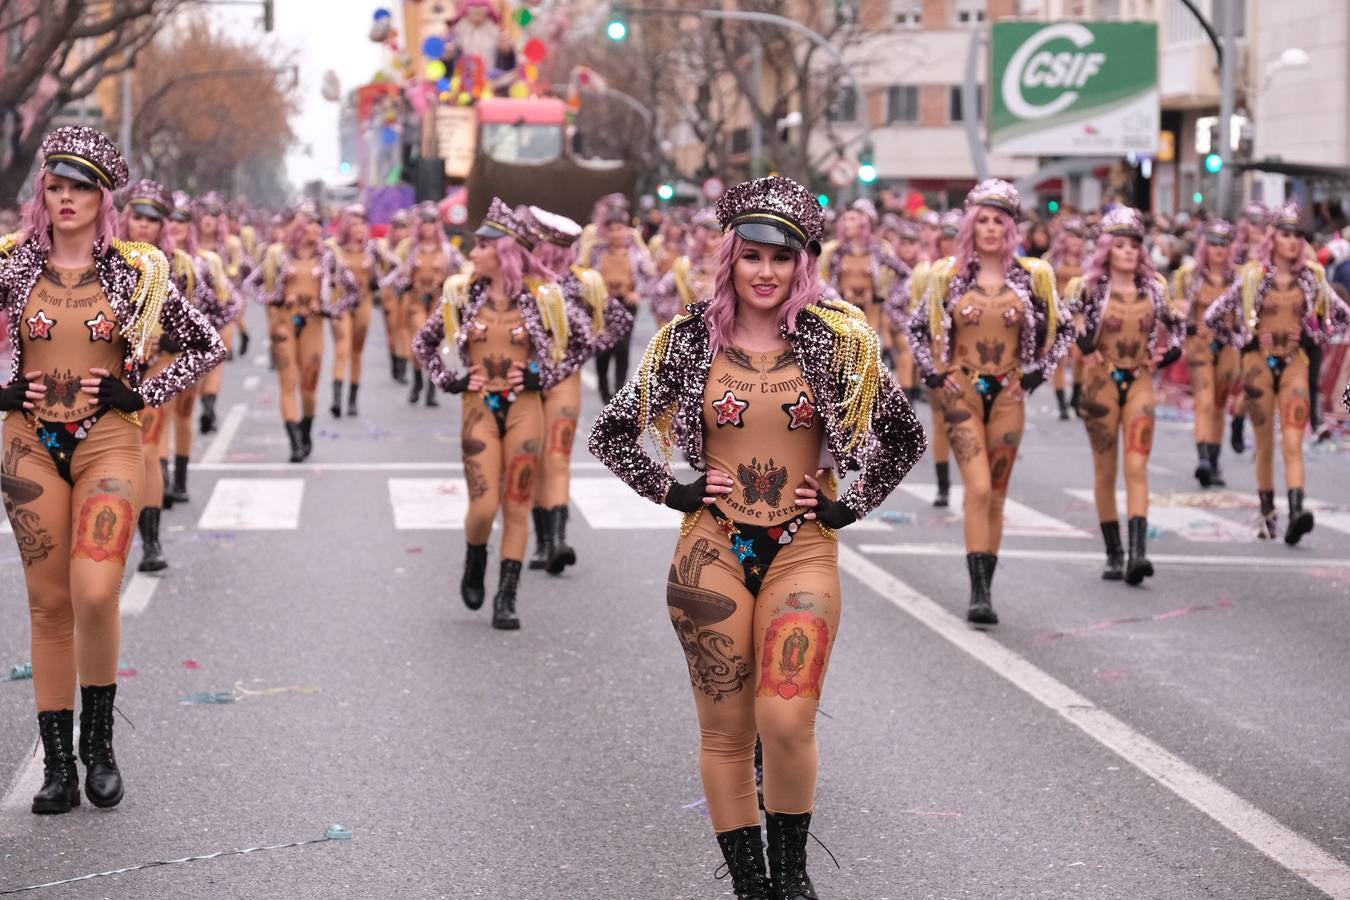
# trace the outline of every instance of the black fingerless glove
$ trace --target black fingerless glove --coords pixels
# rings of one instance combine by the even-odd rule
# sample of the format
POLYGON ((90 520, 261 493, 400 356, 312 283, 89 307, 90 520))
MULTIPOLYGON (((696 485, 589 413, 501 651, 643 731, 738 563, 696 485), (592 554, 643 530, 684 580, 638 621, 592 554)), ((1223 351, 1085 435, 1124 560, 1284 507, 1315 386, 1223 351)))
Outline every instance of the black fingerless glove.
POLYGON ((541 376, 536 365, 532 364, 523 371, 523 389, 529 391, 541 391, 541 376))
POLYGON ((1198 332, 1198 326, 1193 322, 1188 322, 1186 325, 1186 335, 1189 337, 1194 337, 1198 332))
POLYGON ((854 523, 857 519, 856 515, 845 505, 841 501, 828 499, 825 495, 817 493, 816 520, 830 528, 837 530, 854 523))
POLYGON ((686 513, 697 511, 704 506, 703 499, 707 490, 707 478, 706 474, 699 477, 694 483, 684 484, 677 482, 672 483, 663 501, 665 506, 686 513))
POLYGON ((1300 347, 1306 352, 1311 353, 1317 352, 1318 344, 1312 333, 1305 330, 1301 334, 1299 342, 1300 347))
POLYGON ((467 390, 470 376, 467 372, 460 376, 452 379, 441 386, 444 391, 450 394, 461 394, 467 390))
POLYGON ((927 387, 936 390, 944 385, 946 377, 943 373, 935 373, 925 377, 924 382, 927 387))
POLYGON ((1182 349, 1174 346, 1167 350, 1161 359, 1158 365, 1158 369, 1162 369, 1167 367, 1179 360, 1182 355, 1182 349))
POLYGON ((100 404, 122 412, 130 413, 142 410, 146 405, 144 399, 123 382, 111 376, 105 376, 99 381, 98 392, 98 400, 100 404))
POLYGON ((1095 352, 1096 348, 1095 341, 1088 335, 1083 335, 1077 338, 1076 343, 1079 350, 1085 355, 1089 355, 1095 352))
POLYGON ((159 342, 160 351, 165 353, 176 354, 182 352, 182 345, 171 335, 167 333, 163 333, 160 337, 159 342))
POLYGON ((1020 379, 1020 387, 1025 393, 1030 393, 1043 384, 1045 380, 1045 375, 1041 370, 1035 369, 1024 373, 1020 379))
POLYGON ((23 410, 23 405, 27 400, 26 394, 29 386, 29 380, 20 375, 0 390, 0 412, 23 410))

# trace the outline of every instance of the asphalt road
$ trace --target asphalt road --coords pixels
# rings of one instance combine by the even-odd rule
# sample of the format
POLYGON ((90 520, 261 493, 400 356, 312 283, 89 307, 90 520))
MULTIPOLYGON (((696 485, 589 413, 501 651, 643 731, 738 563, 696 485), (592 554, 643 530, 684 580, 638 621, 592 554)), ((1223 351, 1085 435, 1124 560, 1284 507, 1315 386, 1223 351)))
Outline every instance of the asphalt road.
MULTIPOLYGON (((336 822, 353 838, 150 868, 34 891, 34 897, 415 897, 646 900, 727 896, 697 774, 697 732, 682 654, 665 614, 663 585, 676 533, 670 512, 625 495, 578 442, 571 535, 581 562, 560 579, 529 572, 521 585, 522 632, 497 633, 456 596, 463 547, 457 401, 413 409, 388 377, 381 332, 373 333, 360 419, 318 417, 312 461, 289 466, 257 309, 252 311, 255 348, 227 366, 221 434, 197 441, 190 504, 164 514, 168 572, 131 578, 124 594, 124 670, 116 744, 129 791, 118 809, 36 818, 26 809, 38 776, 31 682, 0 683, 0 891, 158 861, 319 839, 336 822), (203 691, 229 695, 229 704, 184 703, 203 691)), ((824 898, 1242 898, 1350 897, 1350 707, 1345 618, 1350 590, 1350 459, 1336 446, 1309 450, 1309 497, 1325 503, 1317 530, 1297 549, 1257 542, 1251 458, 1225 453, 1230 491, 1199 494, 1191 478, 1191 436, 1183 420, 1161 422, 1153 470, 1156 576, 1142 590, 1100 582, 1095 513, 1081 492, 1092 487, 1087 440, 1080 423, 1056 421, 1049 391, 1038 392, 1012 486, 1009 531, 994 590, 1003 625, 981 634, 960 621, 968 594, 958 511, 930 507, 931 462, 925 460, 878 514, 843 533, 846 608, 819 724, 823 760, 814 831, 839 859, 839 869, 812 843, 810 869, 824 898)), ((0 675, 28 659, 28 623, 19 558, 7 535, 0 545, 0 675)), ((588 390, 585 418, 599 408, 588 390)))

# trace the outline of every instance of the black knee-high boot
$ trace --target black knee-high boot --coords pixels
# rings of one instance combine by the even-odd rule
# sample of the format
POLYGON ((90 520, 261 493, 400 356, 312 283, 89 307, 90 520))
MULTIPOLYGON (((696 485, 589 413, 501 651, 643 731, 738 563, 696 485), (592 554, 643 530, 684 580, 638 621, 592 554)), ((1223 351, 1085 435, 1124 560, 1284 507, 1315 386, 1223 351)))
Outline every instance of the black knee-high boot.
POLYGON ((944 508, 949 506, 950 478, 950 464, 946 462, 936 462, 935 466, 937 482, 937 492, 933 503, 933 507, 944 508))
POLYGON ((485 586, 484 582, 487 562, 487 546, 468 544, 466 548, 466 558, 460 586, 462 600, 471 611, 481 609, 485 599, 485 586))
POLYGON ((81 697, 79 755, 85 767, 85 794, 96 807, 107 808, 118 805, 123 798, 124 790, 122 778, 113 751, 113 724, 114 706, 117 684, 101 686, 81 686, 81 697))
POLYGON ((528 568, 532 570, 541 570, 545 568, 552 555, 552 544, 553 536, 550 528, 549 509, 537 506, 532 508, 532 516, 536 540, 536 547, 534 555, 529 561, 528 568))
POLYGON ((1118 520, 1099 522, 1106 549, 1106 565, 1102 573, 1102 580, 1117 581, 1124 579, 1124 552, 1121 537, 1120 524, 1118 520))
POLYGON ((1277 515, 1275 511, 1274 490, 1270 491, 1258 491, 1261 521, 1258 533, 1258 537, 1262 539, 1273 539, 1278 536, 1278 530, 1277 515))
POLYGON ((554 575, 561 574, 566 567, 576 563, 576 552, 566 541, 566 532, 569 510, 568 505, 564 504, 548 510, 547 520, 551 536, 551 555, 545 569, 548 573, 554 575))
POLYGON ((173 483, 169 498, 175 503, 186 503, 190 500, 187 490, 187 476, 190 457, 177 454, 174 459, 174 466, 173 483))
POLYGON ((516 596, 521 568, 521 561, 503 559, 500 564, 499 585, 494 601, 492 627, 501 630, 515 630, 520 628, 520 621, 516 612, 516 596))
POLYGON ((141 572, 150 572, 161 571, 169 566, 163 555, 159 535, 160 529, 161 509, 153 507, 144 507, 139 514, 138 527, 142 542, 143 557, 137 568, 141 572))
POLYGON ((1304 488, 1292 488, 1288 490, 1289 520, 1284 540, 1287 545, 1294 546, 1300 541, 1302 537, 1314 529, 1314 517, 1312 512, 1304 509, 1304 488))
POLYGON ((1146 518, 1137 516, 1128 518, 1128 555, 1124 581, 1131 586, 1139 586, 1145 578, 1155 575, 1153 566, 1146 556, 1148 523, 1146 518))
POLYGON ((73 745, 74 710, 38 712, 39 733, 44 753, 44 780, 41 788, 32 801, 31 812, 41 815, 67 813, 80 804, 79 780, 73 745))
POLYGON ((342 417, 342 404, 343 382, 335 378, 332 382, 332 403, 330 407, 330 412, 333 417, 338 418, 342 417))
POLYGON ((968 553, 967 558, 971 592, 966 620, 974 624, 987 625, 997 625, 999 620, 992 603, 991 586, 994 569, 997 558, 993 553, 968 553))
POLYGON ((215 431, 217 419, 215 409, 217 396, 212 394, 204 394, 200 397, 202 410, 199 417, 199 428, 202 434, 209 434, 215 431))
POLYGON ((1196 467, 1194 471, 1194 476, 1202 488, 1209 488, 1213 482, 1213 466, 1210 455, 1208 443, 1201 442, 1196 445, 1198 458, 1196 467))
POLYGON ((716 838, 725 860, 726 873, 719 870, 715 877, 720 879, 730 875, 735 896, 739 900, 775 900, 767 870, 761 828, 756 825, 716 834, 716 838))

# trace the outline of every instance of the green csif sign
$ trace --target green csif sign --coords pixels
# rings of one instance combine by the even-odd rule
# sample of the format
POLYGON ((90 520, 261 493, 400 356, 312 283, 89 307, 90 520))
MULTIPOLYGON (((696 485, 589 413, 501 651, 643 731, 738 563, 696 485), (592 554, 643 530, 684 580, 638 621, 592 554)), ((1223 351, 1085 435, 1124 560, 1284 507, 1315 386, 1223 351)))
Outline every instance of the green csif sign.
POLYGON ((1158 72, 1158 31, 1155 23, 1073 21, 1052 23, 1000 22, 993 24, 989 91, 992 99, 988 129, 990 149, 1005 153, 1043 155, 1122 155, 1130 152, 1155 153, 1160 126, 1158 72))

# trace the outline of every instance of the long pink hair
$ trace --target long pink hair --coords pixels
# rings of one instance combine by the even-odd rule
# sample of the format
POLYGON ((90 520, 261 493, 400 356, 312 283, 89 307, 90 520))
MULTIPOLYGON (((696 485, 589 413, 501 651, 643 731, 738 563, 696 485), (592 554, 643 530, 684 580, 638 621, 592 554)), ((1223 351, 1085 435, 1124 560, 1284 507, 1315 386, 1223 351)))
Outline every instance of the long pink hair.
MULTIPOLYGON (((851 213, 858 225, 857 237, 853 240, 853 248, 866 248, 870 246, 873 234, 872 220, 868 215, 860 210, 849 209, 844 212, 851 213)), ((843 237, 841 227, 839 237, 842 244, 845 240, 843 237)))
POLYGON ((500 268, 503 289, 508 297, 515 297, 525 289, 524 279, 530 275, 551 281, 557 280, 557 275, 543 265, 514 238, 508 235, 492 240, 491 246, 496 250, 500 268))
MULTIPOLYGON (((1269 270, 1275 270, 1274 252, 1275 238, 1276 231, 1281 230, 1273 227, 1267 229, 1266 234, 1259 245, 1252 251, 1251 259, 1257 260, 1269 270)), ((1291 273, 1296 275, 1306 266, 1307 256, 1307 239, 1305 235, 1303 242, 1305 252, 1300 254, 1290 268, 1291 273)))
MULTIPOLYGON (((196 225, 194 221, 189 221, 185 223, 187 227, 187 233, 184 245, 180 248, 190 255, 196 256, 199 249, 199 244, 196 225)), ((169 220, 166 220, 164 229, 166 236, 169 230, 169 220)))
MULTIPOLYGON (((51 231, 52 222, 46 208, 45 193, 49 180, 49 172, 45 168, 40 170, 35 180, 35 196, 24 206, 22 227, 28 236, 36 241, 38 247, 44 252, 50 252, 52 245, 51 231)), ((95 218, 96 227, 95 246, 97 253, 103 252, 118 233, 118 219, 112 193, 100 185, 101 199, 100 208, 95 218)))
MULTIPOLYGON (((1195 272, 1202 277, 1209 277, 1209 253, 1210 243, 1205 239, 1203 229, 1197 242, 1195 252, 1195 272)), ((1235 254, 1231 241, 1228 246, 1229 252, 1224 271, 1219 273, 1225 281, 1231 281, 1235 270, 1234 260, 1235 254)))
MULTIPOLYGON (((722 240, 716 255, 716 274, 712 298, 704 315, 709 334, 709 345, 713 356, 723 347, 731 346, 738 298, 734 286, 734 266, 749 242, 733 231, 722 240)), ((785 324, 789 333, 795 333, 797 315, 820 295, 816 258, 803 251, 797 251, 795 267, 787 296, 779 308, 779 323, 785 324)))
POLYGON ((707 254, 709 244, 719 233, 710 228, 698 227, 693 230, 688 246, 687 254, 691 260, 696 260, 707 254))
POLYGON ((549 241, 543 241, 533 252, 533 258, 543 268, 563 276, 576 261, 577 253, 575 245, 564 247, 549 241))
POLYGON ((965 211, 955 242, 954 253, 957 273, 965 273, 972 264, 978 263, 979 256, 975 246, 974 232, 976 220, 981 210, 986 208, 995 212, 1004 226, 1004 243, 999 252, 1001 272, 1006 272, 1016 259, 1019 236, 1016 224, 1010 214, 1001 209, 976 205, 965 211))
MULTIPOLYGON (((175 245, 169 231, 167 219, 161 219, 159 237, 155 244, 167 257, 171 257, 175 249, 175 245)), ((129 227, 132 210, 129 204, 120 214, 118 218, 118 236, 124 240, 129 240, 129 227)))
POLYGON ((1052 266, 1056 269, 1067 263, 1073 265, 1082 266, 1083 250, 1088 246, 1087 238, 1080 238, 1080 247, 1077 259, 1068 260, 1068 240, 1077 235, 1072 235, 1066 230, 1061 228, 1057 232, 1052 241, 1047 257, 1052 266))
MULTIPOLYGON (((1109 274, 1109 262, 1110 252, 1115 235, 1104 233, 1097 238, 1092 258, 1086 269, 1083 283, 1089 287, 1093 285, 1104 275, 1109 274)), ((1137 284, 1147 284, 1158 276, 1141 238, 1136 238, 1140 246, 1135 278, 1137 284)))
MULTIPOLYGON (((288 228, 285 234, 285 247, 287 255, 295 257, 304 243, 310 222, 300 221, 297 216, 297 221, 293 222, 288 228)), ((316 256, 323 256, 322 237, 320 243, 315 249, 316 256)))
MULTIPOLYGON (((340 245, 345 247, 350 241, 351 237, 351 231, 354 224, 365 221, 356 216, 347 215, 343 215, 339 222, 336 234, 337 241, 340 245)), ((367 222, 367 236, 369 239, 369 226, 367 222)))

